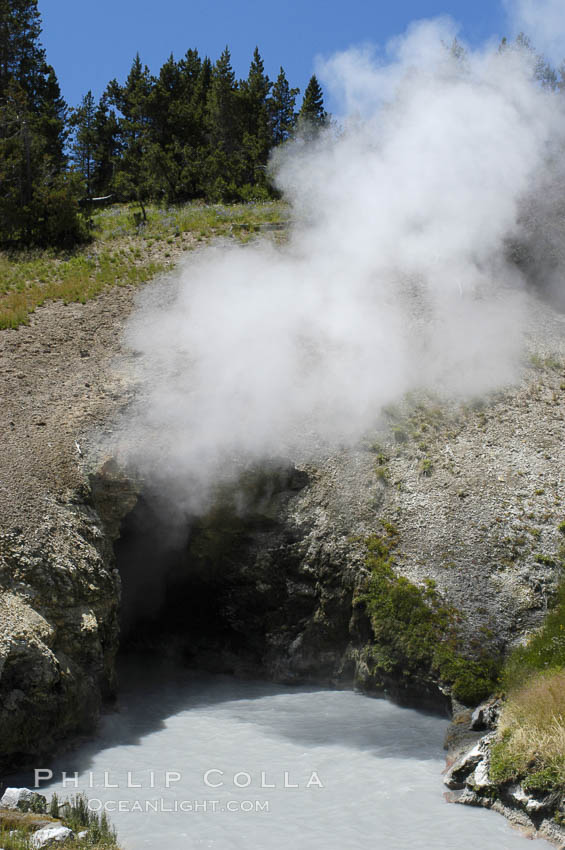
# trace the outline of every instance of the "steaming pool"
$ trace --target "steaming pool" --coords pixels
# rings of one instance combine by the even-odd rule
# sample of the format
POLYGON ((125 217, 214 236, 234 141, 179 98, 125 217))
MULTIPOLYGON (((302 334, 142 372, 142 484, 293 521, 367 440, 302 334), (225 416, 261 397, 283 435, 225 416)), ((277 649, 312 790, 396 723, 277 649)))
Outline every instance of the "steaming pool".
MULTIPOLYGON (((83 789, 96 807, 106 803, 123 848, 248 850, 355 850, 368 847, 384 850, 412 848, 467 850, 471 845, 486 850, 526 850, 528 841, 494 813, 445 803, 441 773, 444 763, 442 744, 448 721, 347 691, 330 691, 309 687, 293 688, 192 673, 166 663, 153 665, 130 663, 121 673, 120 711, 104 716, 98 737, 52 763, 53 780, 41 786, 64 797, 83 789), (64 788, 61 771, 73 780, 64 788), (74 772, 78 772, 78 788, 74 786, 74 772)), ((535 847, 551 846, 539 840, 535 847)))

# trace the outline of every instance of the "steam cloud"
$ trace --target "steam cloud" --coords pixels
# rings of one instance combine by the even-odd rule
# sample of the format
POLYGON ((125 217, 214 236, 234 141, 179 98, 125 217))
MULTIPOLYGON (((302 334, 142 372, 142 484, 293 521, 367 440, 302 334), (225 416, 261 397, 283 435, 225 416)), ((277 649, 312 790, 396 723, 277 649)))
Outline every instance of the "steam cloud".
POLYGON ((513 381, 519 368, 523 329, 524 287, 520 271, 507 259, 509 239, 520 237, 520 214, 525 199, 543 185, 553 149, 565 136, 565 119, 556 94, 545 92, 532 79, 532 59, 516 49, 468 51, 459 61, 448 48, 455 34, 453 23, 444 19, 416 24, 379 54, 366 49, 339 53, 320 67, 321 76, 341 100, 345 116, 342 126, 313 140, 298 139, 278 150, 271 166, 279 187, 291 204, 293 225, 288 243, 282 248, 263 242, 245 246, 215 246, 190 256, 174 280, 147 289, 128 329, 128 343, 140 353, 140 399, 128 425, 126 460, 157 486, 172 492, 179 511, 198 511, 214 483, 233 476, 246 462, 274 456, 307 457, 324 446, 353 442, 374 425, 384 405, 419 387, 450 395, 476 395, 513 381))
POLYGON ((514 35, 520 32, 527 34, 537 48, 541 52, 551 61, 558 66, 562 64, 565 59, 564 51, 565 37, 565 20, 564 9, 562 0, 505 0, 505 5, 514 35))

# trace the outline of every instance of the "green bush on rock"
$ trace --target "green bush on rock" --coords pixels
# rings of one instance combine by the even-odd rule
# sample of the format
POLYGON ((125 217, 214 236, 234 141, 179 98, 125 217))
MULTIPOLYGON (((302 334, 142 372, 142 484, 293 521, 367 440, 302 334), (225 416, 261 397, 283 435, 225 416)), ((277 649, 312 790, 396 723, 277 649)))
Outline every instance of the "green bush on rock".
POLYGON ((449 686, 454 697, 466 705, 475 705, 495 690, 499 666, 498 657, 484 653, 478 658, 472 659, 463 654, 457 626, 458 612, 444 604, 433 580, 426 578, 422 587, 395 573, 393 551, 397 535, 390 535, 385 539, 375 535, 367 540, 366 566, 371 570, 368 580, 355 599, 355 604, 365 606, 370 619, 374 641, 370 651, 370 664, 375 675, 402 677, 415 681, 433 678, 449 686))

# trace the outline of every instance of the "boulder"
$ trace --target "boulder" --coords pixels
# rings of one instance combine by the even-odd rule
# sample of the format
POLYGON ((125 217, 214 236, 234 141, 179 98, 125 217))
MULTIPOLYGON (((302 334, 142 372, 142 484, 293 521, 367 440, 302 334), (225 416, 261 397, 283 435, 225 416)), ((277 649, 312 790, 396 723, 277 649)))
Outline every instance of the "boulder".
POLYGON ((11 787, 6 789, 0 801, 0 807, 13 810, 26 811, 32 810, 39 811, 45 811, 46 805, 46 798, 37 792, 26 788, 11 787))
POLYGON ((473 773, 467 778, 466 783, 468 788, 477 792, 480 793, 495 787, 489 776, 489 764, 487 758, 478 763, 473 773))
POLYGON ((493 736, 491 734, 481 738, 473 748, 465 753, 453 763, 445 775, 443 780, 445 785, 452 790, 464 789, 467 779, 470 775, 485 758, 490 740, 493 736))
POLYGON ((500 699, 488 700, 479 705, 473 712, 471 719, 471 729, 475 731, 490 730, 496 727, 502 704, 500 699))
POLYGON ((61 825, 55 825, 43 828, 34 833, 31 839, 31 844, 33 848, 41 848, 53 843, 60 843, 74 837, 72 830, 61 825))
POLYGON ((550 795, 546 795, 537 797, 529 793, 519 784, 510 786, 507 793, 510 799, 515 803, 522 807, 529 814, 536 814, 550 809, 555 799, 550 795))

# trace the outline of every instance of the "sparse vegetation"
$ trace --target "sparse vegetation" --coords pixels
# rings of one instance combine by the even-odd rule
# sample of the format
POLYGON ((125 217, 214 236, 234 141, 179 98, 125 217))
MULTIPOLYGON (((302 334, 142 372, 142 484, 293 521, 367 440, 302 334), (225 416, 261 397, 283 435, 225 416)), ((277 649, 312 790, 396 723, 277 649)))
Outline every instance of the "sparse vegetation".
POLYGON ((504 666, 502 682, 505 691, 511 694, 526 685, 529 679, 538 675, 565 668, 565 582, 562 583, 557 592, 551 608, 541 629, 533 635, 525 645, 516 647, 508 658, 504 666))
POLYGON ((0 844, 3 850, 33 850, 33 835, 39 826, 47 826, 52 822, 54 826, 61 824, 69 828, 75 833, 75 837, 65 841, 64 846, 69 850, 79 850, 79 848, 90 848, 90 850, 118 850, 117 834, 104 811, 100 814, 89 810, 87 797, 83 794, 79 794, 61 804, 55 793, 46 808, 44 802, 41 807, 42 811, 48 810, 49 815, 19 811, 3 810, 1 814, 0 829, 0 844), (77 837, 79 833, 85 833, 81 838, 77 837))
POLYGON ((420 474, 425 477, 431 477, 433 470, 433 464, 430 458, 425 457, 421 461, 419 467, 420 474))
POLYGON ((387 486, 389 482, 389 474, 388 470, 386 466, 378 465, 375 470, 377 479, 383 486, 387 486))
POLYGON ((459 612, 443 603, 434 581, 427 579, 419 586, 395 572, 393 550, 397 541, 397 531, 393 535, 386 527, 387 537, 372 536, 368 539, 366 564, 370 570, 370 576, 354 603, 365 606, 370 618, 374 639, 368 662, 376 679, 395 673, 414 680, 437 678, 451 686, 454 697, 468 705, 476 704, 494 689, 499 666, 497 658, 484 652, 476 658, 468 658, 463 653, 457 627, 459 612))
MULTIPOLYGON (((543 793, 565 791, 565 579, 555 594, 552 606, 542 626, 525 645, 515 648, 506 661, 501 680, 507 698, 499 721, 499 736, 492 748, 490 774, 495 782, 520 781, 527 791, 543 793)), ((555 564, 557 560, 536 556, 538 562, 555 564)), ((562 562, 563 552, 556 557, 562 562)))
POLYGON ((537 353, 532 353, 530 356, 530 363, 533 368, 542 371, 559 371, 562 367, 563 364, 558 356, 552 354, 544 356, 537 353))
POLYGON ((147 223, 137 222, 133 205, 114 206, 98 212, 93 218, 92 243, 69 254, 46 250, 0 252, 0 328, 14 328, 29 321, 29 314, 48 300, 84 303, 110 286, 136 285, 146 281, 166 267, 170 251, 164 250, 165 245, 177 244, 180 249, 193 247, 196 232, 206 239, 218 236, 232 236, 241 242, 264 225, 281 223, 287 215, 287 207, 278 201, 259 204, 216 205, 208 206, 197 203, 166 209, 147 205, 147 223))

